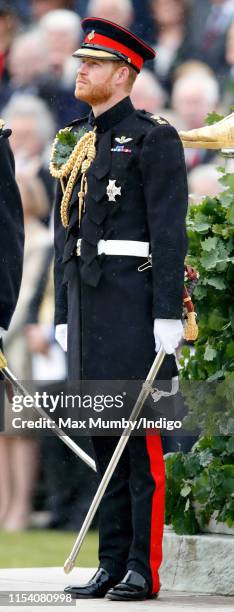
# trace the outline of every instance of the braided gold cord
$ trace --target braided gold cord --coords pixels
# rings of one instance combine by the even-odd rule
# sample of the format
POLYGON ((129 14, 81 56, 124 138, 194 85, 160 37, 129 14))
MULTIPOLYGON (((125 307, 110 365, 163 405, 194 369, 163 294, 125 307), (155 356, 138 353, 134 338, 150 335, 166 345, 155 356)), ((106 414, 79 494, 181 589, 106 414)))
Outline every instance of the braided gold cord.
MULTIPOLYGON (((65 190, 63 190, 63 195, 60 212, 62 224, 66 229, 69 223, 68 214, 68 208, 73 189, 80 169, 83 175, 87 172, 96 155, 96 149, 95 145, 96 141, 96 135, 95 131, 89 131, 79 140, 66 163, 59 169, 55 167, 54 163, 52 161, 57 140, 55 139, 52 149, 52 152, 50 166, 50 172, 55 178, 59 178, 61 182, 63 178, 68 176, 70 174, 65 190)), ((71 128, 67 128, 68 131, 71 128)))

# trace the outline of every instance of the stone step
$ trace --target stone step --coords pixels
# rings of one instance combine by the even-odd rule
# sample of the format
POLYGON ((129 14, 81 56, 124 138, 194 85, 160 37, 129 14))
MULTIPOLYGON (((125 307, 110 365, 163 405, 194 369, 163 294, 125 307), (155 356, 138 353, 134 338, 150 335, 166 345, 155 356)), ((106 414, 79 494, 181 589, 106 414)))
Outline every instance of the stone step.
POLYGON ((207 534, 201 534, 193 536, 177 536, 170 528, 166 527, 164 532, 163 549, 163 563, 160 570, 160 577, 163 589, 171 591, 177 591, 210 594, 234 595, 234 537, 229 535, 207 534))

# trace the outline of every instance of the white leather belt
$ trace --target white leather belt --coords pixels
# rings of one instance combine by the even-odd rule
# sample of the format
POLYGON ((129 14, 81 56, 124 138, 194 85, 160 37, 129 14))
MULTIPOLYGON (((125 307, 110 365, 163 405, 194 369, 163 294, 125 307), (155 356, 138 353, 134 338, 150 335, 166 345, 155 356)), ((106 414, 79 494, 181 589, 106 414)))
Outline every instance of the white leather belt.
MULTIPOLYGON (((127 240, 99 240, 97 247, 98 255, 104 254, 109 255, 120 255, 140 257, 149 257, 149 243, 147 242, 127 240)), ((81 249, 81 243, 82 239, 78 239, 76 253, 79 257, 81 249)))

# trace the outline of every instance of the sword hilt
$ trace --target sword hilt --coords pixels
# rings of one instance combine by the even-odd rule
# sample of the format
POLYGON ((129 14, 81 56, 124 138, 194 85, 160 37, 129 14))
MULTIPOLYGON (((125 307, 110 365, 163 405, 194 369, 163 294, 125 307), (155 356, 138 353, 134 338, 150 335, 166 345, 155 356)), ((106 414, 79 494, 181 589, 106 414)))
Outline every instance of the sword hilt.
POLYGON ((0 351, 0 370, 1 370, 7 367, 7 361, 5 357, 5 356, 1 350, 0 351))

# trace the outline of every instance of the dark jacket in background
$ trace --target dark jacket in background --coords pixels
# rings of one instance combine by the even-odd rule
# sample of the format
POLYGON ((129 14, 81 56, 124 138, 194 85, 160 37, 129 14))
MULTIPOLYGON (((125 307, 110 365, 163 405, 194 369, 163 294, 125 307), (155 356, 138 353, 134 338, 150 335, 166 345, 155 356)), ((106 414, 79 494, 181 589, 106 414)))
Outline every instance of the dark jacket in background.
POLYGON ((0 229, 0 326, 7 330, 17 302, 19 293, 22 275, 24 240, 24 234, 23 213, 20 195, 15 179, 14 168, 14 158, 8 142, 8 137, 10 134, 10 130, 0 130, 0 216, 1 220, 0 229))

